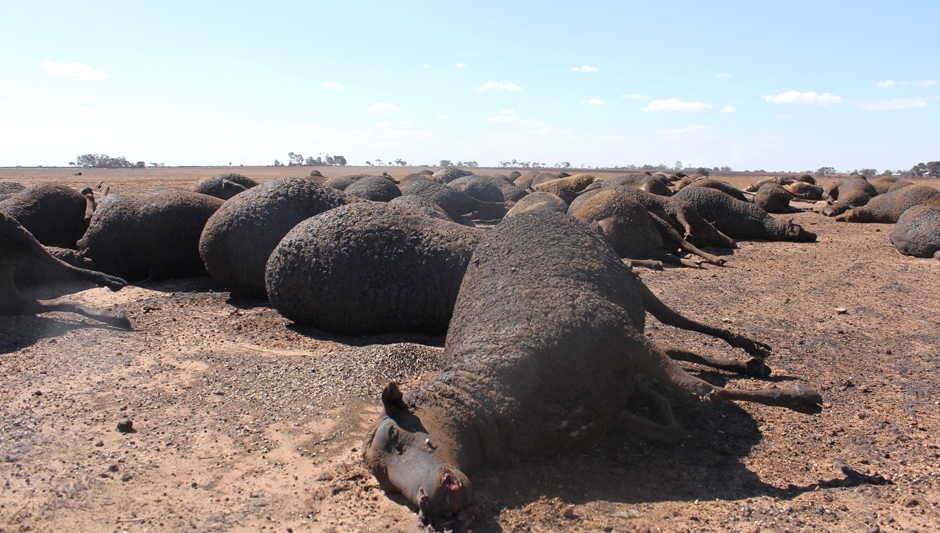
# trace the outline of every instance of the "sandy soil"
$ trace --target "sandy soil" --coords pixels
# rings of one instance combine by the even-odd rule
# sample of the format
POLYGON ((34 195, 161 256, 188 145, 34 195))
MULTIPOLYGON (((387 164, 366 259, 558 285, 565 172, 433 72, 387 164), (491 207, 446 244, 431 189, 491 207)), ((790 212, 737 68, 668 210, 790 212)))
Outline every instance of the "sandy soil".
MULTIPOLYGON (((70 314, 0 318, 0 531, 416 531, 417 519, 398 496, 385 494, 357 461, 364 431, 377 414, 380 388, 392 378, 413 386, 440 368, 443 338, 415 336, 340 337, 292 325, 261 301, 231 299, 222 287, 206 278, 133 285, 117 293, 81 284, 52 285, 32 292, 42 299, 66 294, 90 305, 122 308, 133 322, 134 332, 114 330, 70 314), (115 428, 129 418, 136 432, 122 433, 115 428)), ((812 416, 751 404, 697 405, 664 390, 689 437, 677 446, 652 445, 615 431, 588 452, 473 476, 482 511, 472 531, 940 531, 940 306, 939 261, 900 256, 888 241, 889 224, 841 225, 814 213, 801 213, 794 219, 820 235, 817 244, 743 242, 724 268, 639 271, 645 282, 671 306, 694 318, 720 324, 773 345, 774 380, 805 380, 824 394, 825 412, 812 416)), ((82 187, 106 179, 115 187, 185 186, 225 169, 90 170, 71 177, 72 169, 0 169, 0 181, 59 181, 82 187)), ((732 352, 719 341, 666 327, 648 319, 650 337, 716 356, 732 352)), ((738 388, 759 388, 762 383, 683 363, 692 372, 712 382, 738 388)), ((263 180, 307 172, 269 168, 235 170, 263 180)), ((323 173, 336 176, 359 169, 328 170, 323 173)))

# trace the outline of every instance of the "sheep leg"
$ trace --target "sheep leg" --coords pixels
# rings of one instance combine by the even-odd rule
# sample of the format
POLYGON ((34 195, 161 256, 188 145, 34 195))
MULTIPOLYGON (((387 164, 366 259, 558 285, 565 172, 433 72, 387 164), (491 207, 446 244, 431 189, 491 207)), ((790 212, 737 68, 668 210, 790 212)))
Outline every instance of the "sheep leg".
POLYGON ((642 267, 647 268, 653 270, 663 270, 663 264, 661 261, 653 260, 627 259, 622 260, 627 263, 631 268, 636 267, 642 267))
POLYGON ((687 241, 667 222, 654 213, 649 213, 663 238, 673 242, 681 249, 687 252, 692 253, 701 257, 710 263, 719 266, 725 265, 725 260, 701 250, 687 241))
POLYGON ((765 365, 762 359, 753 359, 747 363, 732 359, 715 358, 699 354, 676 347, 668 347, 663 349, 672 360, 691 362, 718 369, 739 374, 744 376, 753 377, 764 379, 769 377, 772 372, 771 368, 765 365))
POLYGON ((115 312, 85 307, 69 301, 62 299, 51 300, 47 302, 43 302, 21 298, 23 314, 36 314, 55 311, 69 312, 74 313, 106 323, 113 326, 125 329, 131 329, 131 324, 125 313, 122 311, 115 312))
POLYGON ((659 424, 625 411, 620 412, 619 423, 626 431, 639 438, 646 440, 669 443, 678 443, 683 437, 685 432, 675 419, 670 405, 667 399, 657 393, 644 383, 635 380, 633 398, 643 400, 655 407, 666 424, 659 424))
POLYGON ((650 256, 655 260, 665 263, 667 263, 678 266, 684 266, 692 268, 702 268, 699 262, 684 258, 679 257, 657 250, 650 251, 650 256))
POLYGON ((703 402, 722 400, 745 401, 786 408, 802 413, 813 414, 821 412, 822 396, 808 385, 798 383, 782 386, 773 384, 758 390, 734 390, 715 386, 687 373, 662 350, 645 339, 636 338, 629 348, 636 365, 636 370, 678 391, 692 400, 703 402))
POLYGON ((644 283, 639 283, 644 309, 663 323, 678 328, 701 333, 724 340, 732 346, 743 349, 753 357, 762 361, 770 355, 771 350, 770 346, 724 329, 716 328, 694 321, 683 316, 671 309, 654 295, 644 283))

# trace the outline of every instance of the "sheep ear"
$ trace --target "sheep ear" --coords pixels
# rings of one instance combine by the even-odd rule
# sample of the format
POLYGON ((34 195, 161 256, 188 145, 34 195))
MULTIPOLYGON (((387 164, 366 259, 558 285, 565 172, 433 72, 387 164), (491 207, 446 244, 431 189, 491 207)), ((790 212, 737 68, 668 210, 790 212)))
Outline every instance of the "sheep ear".
POLYGON ((408 406, 404 403, 402 394, 396 382, 390 382, 382 392, 382 400, 384 409, 387 415, 394 416, 403 413, 408 412, 408 406))

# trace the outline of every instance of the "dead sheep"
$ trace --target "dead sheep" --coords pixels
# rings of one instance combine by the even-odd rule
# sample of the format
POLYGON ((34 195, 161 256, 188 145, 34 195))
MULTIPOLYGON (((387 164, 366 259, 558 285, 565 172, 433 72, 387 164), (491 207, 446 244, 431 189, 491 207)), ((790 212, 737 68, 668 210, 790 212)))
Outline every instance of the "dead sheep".
POLYGON ((783 223, 752 203, 740 201, 718 190, 701 187, 685 187, 674 196, 690 202, 703 218, 724 234, 735 239, 754 239, 778 241, 813 242, 817 239, 815 234, 790 221, 783 223))
POLYGON ((511 181, 499 177, 495 177, 480 175, 472 175, 459 178, 449 183, 450 186, 482 201, 497 202, 501 201, 514 203, 528 194, 526 191, 515 186, 511 181), (500 194, 498 196, 493 190, 494 188, 498 190, 500 194))
POLYGON ((200 236, 198 250, 209 275, 220 282, 235 295, 249 297, 266 297, 265 270, 268 258, 281 239, 295 226, 304 220, 347 203, 343 193, 334 189, 322 186, 308 178, 287 178, 267 182, 229 200, 209 217, 200 236))
POLYGON ((727 183, 718 180, 707 178, 696 180, 690 183, 687 187, 701 187, 715 189, 731 196, 740 201, 748 201, 748 199, 741 190, 727 183))
POLYGON ((401 191, 395 183, 390 178, 383 176, 369 176, 358 180, 346 187, 344 192, 349 195, 372 201, 383 202, 388 202, 402 195, 401 191))
POLYGON ((561 213, 567 213, 569 206, 563 199, 556 195, 545 192, 535 192, 526 196, 517 202, 513 206, 505 215, 504 219, 526 212, 545 209, 555 211, 561 213))
POLYGON ((292 321, 339 334, 360 335, 393 332, 442 333, 446 331, 463 274, 483 230, 468 228, 450 221, 428 217, 424 212, 390 204, 374 203, 358 203, 336 208, 302 222, 287 233, 271 254, 266 267, 266 286, 270 301, 280 314, 292 321))
POLYGON ((123 279, 94 271, 75 267, 51 255, 16 219, 0 212, 0 315, 26 315, 57 311, 76 313, 114 326, 129 329, 131 324, 123 311, 114 312, 86 307, 62 298, 44 302, 24 297, 17 288, 15 281, 15 271, 18 265, 41 265, 47 277, 45 281, 52 279, 61 281, 74 280, 89 281, 116 291, 127 285, 123 279))
POLYGON ((797 181, 789 184, 781 186, 788 191, 793 197, 810 201, 818 201, 823 199, 825 192, 823 188, 817 185, 804 181, 797 181))
POLYGON ((890 234, 890 239, 901 254, 917 257, 932 257, 940 259, 940 207, 929 205, 918 205, 910 208, 903 213, 890 234))
POLYGON ((686 434, 676 422, 666 399, 634 380, 639 372, 699 402, 730 400, 755 402, 805 413, 820 413, 821 396, 809 386, 797 383, 771 385, 759 390, 724 389, 690 375, 670 359, 667 353, 644 336, 645 306, 652 293, 635 277, 597 233, 567 215, 540 211, 512 217, 484 236, 463 279, 445 344, 446 369, 425 383, 403 395, 394 382, 382 392, 383 411, 368 432, 363 447, 363 461, 385 491, 401 493, 425 520, 470 520, 477 511, 471 476, 478 468, 508 468, 523 460, 546 459, 568 451, 588 449, 616 425, 640 438, 675 442, 686 434), (622 411, 634 395, 655 400, 666 424, 660 424, 622 411))
POLYGON ((0 201, 0 211, 14 218, 43 245, 74 249, 77 242, 85 232, 88 226, 86 214, 89 210, 89 202, 94 202, 94 197, 89 198, 71 187, 57 184, 40 184, 25 188, 0 201))
POLYGON ((595 177, 587 174, 577 174, 571 176, 549 180, 531 186, 532 190, 539 192, 545 192, 553 194, 563 199, 566 203, 570 204, 577 196, 589 186, 599 180, 595 177))
POLYGON ((632 195, 617 189, 603 189, 569 208, 568 214, 585 223, 596 227, 619 255, 632 260, 643 260, 648 259, 697 267, 697 263, 668 254, 664 249, 666 242, 684 251, 700 256, 709 262, 720 266, 724 264, 724 260, 701 250, 684 240, 669 223, 653 215, 638 201, 632 195))
POLYGON ((482 202, 446 185, 434 181, 416 179, 400 185, 403 196, 412 195, 424 197, 441 207, 455 221, 462 221, 463 215, 469 215, 474 218, 494 219, 504 217, 506 210, 504 202, 482 202))
POLYGON ((0 201, 4 200, 9 197, 27 188, 21 184, 13 182, 0 182, 0 201))
POLYGON ((765 183, 756 191, 753 201, 754 204, 769 213, 789 213, 795 211, 789 204, 793 196, 782 186, 775 183, 765 183))
POLYGON ((467 170, 455 167, 445 167, 431 174, 430 179, 439 183, 448 184, 453 181, 462 177, 472 175, 473 173, 467 170))
POLYGON ((874 197, 866 204, 860 207, 856 207, 836 217, 836 221, 855 222, 868 222, 895 223, 905 211, 916 205, 923 205, 940 206, 940 191, 930 186, 908 186, 892 190, 887 193, 874 197))
POLYGON ((830 203, 825 207, 823 214, 830 217, 839 215, 852 208, 865 205, 874 197, 879 195, 878 191, 868 180, 863 177, 853 177, 841 182, 837 182, 830 186, 826 193, 830 203))
POLYGON ((206 275, 205 266, 199 254, 199 239, 207 220, 223 205, 224 201, 216 197, 184 190, 163 188, 145 193, 111 193, 101 201, 85 235, 78 243, 78 250, 92 260, 99 270, 131 281, 158 280, 202 276, 206 275))
POLYGON ((223 200, 227 200, 241 193, 258 185, 256 181, 248 177, 234 173, 226 173, 203 179, 196 183, 191 190, 198 193, 205 194, 219 198, 223 200))
MULTIPOLYGON (((629 174, 613 178, 600 182, 600 186, 607 188, 618 188, 624 185, 633 187, 660 196, 672 196, 673 192, 670 188, 667 180, 661 177, 641 173, 639 174, 629 174)), ((592 187, 598 185, 596 182, 592 187)))

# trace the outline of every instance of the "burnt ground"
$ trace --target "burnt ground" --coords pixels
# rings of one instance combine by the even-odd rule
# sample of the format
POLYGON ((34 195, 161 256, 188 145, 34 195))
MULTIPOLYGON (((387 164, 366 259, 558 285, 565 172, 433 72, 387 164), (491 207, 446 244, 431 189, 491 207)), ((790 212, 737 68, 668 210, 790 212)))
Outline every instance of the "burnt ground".
MULTIPOLYGON (((42 298, 66 294, 87 304, 125 309, 135 328, 129 333, 72 315, 52 312, 38 317, 0 317, 0 531, 416 531, 418 519, 397 496, 384 493, 357 461, 364 432, 377 413, 381 387, 392 378, 413 386, 441 367, 443 337, 412 336, 342 337, 292 325, 261 301, 234 300, 210 279, 135 284, 117 293, 76 283, 34 290, 42 298), (117 424, 132 419, 134 432, 119 433, 117 424)), ((826 401, 823 413, 813 416, 752 404, 696 405, 662 388, 689 436, 679 445, 649 444, 615 431, 591 449, 508 470, 481 472, 473 477, 482 511, 472 531, 873 531, 935 531, 940 529, 940 293, 938 261, 900 256, 888 242, 889 225, 838 224, 812 212, 795 218, 820 236, 817 244, 746 242, 730 256, 728 266, 639 272, 644 281, 670 305, 691 317, 720 324, 773 345, 774 380, 800 379, 819 389, 826 401)), ((674 330, 648 318, 647 331, 651 338, 713 355, 746 356, 702 335, 674 330)), ((711 382, 737 388, 760 388, 761 382, 682 363, 687 369, 711 382)))

